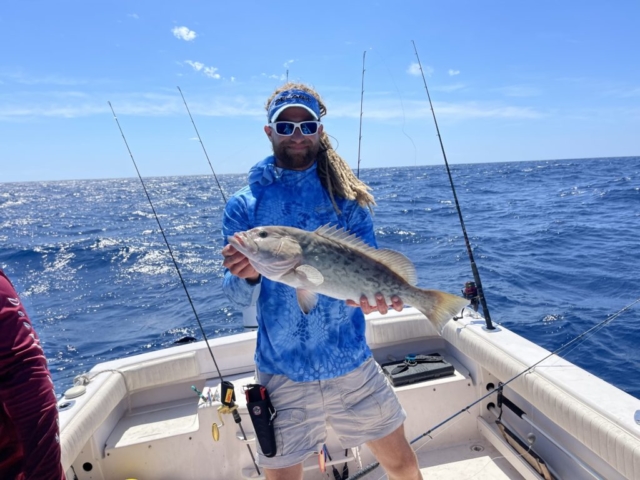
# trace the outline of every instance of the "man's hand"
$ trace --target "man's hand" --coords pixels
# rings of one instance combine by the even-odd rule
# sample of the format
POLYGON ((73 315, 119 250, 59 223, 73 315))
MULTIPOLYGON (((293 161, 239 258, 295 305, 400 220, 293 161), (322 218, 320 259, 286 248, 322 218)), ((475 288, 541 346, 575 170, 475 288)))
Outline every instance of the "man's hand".
POLYGON ((229 270, 235 276, 252 281, 256 281, 259 279, 260 275, 250 263, 247 257, 230 244, 228 244, 223 248, 221 252, 224 258, 223 262, 223 266, 229 270))
MULTIPOLYGON (((370 305, 366 295, 362 295, 359 304, 352 300, 346 300, 347 306, 360 307, 365 315, 377 311, 381 314, 386 314, 388 311, 388 305, 384 296, 380 293, 376 293, 375 297, 376 301, 375 305, 370 305)), ((396 295, 391 296, 391 307, 397 311, 402 311, 404 305, 402 300, 396 295)))

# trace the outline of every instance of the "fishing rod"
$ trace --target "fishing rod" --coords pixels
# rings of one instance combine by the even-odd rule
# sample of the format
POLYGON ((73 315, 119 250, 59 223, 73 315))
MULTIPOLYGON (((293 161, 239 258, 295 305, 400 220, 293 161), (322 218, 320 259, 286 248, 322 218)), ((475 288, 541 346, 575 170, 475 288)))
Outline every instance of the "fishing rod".
MULTIPOLYGON (((178 85, 178 90, 180 93, 187 111, 206 157, 223 199, 226 205, 227 200, 220 183, 219 183, 216 175, 199 133, 184 96, 179 86, 178 85)), ((246 309, 243 312, 243 322, 245 328, 253 328, 256 326, 255 321, 255 317, 256 313, 254 309, 252 312, 250 308, 248 312, 246 309), (246 315, 247 317, 247 322, 244 321, 246 315)), ((288 75, 288 69, 287 72, 288 75)))
MULTIPOLYGON (((495 393, 502 392, 505 387, 549 358, 576 344, 611 322, 636 304, 640 302, 640 298, 638 298, 611 316, 577 336, 567 343, 550 353, 540 360, 509 379, 478 399, 439 423, 409 442, 411 445, 433 432, 476 405, 495 393)), ((452 177, 436 118, 423 70, 414 41, 412 40, 413 45, 432 113, 451 186, 466 245, 478 291, 478 295, 484 310, 487 330, 494 330, 484 296, 480 278, 470 245, 452 177)), ((373 471, 381 465, 378 461, 357 472, 350 480, 356 480, 373 471)))
POLYGON ((432 113, 438 137, 453 195, 466 246, 467 251, 471 264, 472 273, 477 287, 477 297, 480 301, 483 309, 487 330, 494 330, 495 328, 492 323, 489 311, 484 294, 482 284, 470 244, 460 206, 448 162, 441 135, 439 129, 434 109, 432 103, 424 73, 416 47, 415 43, 412 39, 412 42, 420 70, 432 113))
POLYGON ((361 96, 360 113, 359 130, 358 153, 357 172, 357 176, 359 179, 360 167, 360 163, 361 159, 360 154, 361 150, 362 128, 363 106, 364 84, 365 69, 365 65, 366 49, 363 53, 363 62, 362 77, 361 96))
MULTIPOLYGON (((558 354, 564 350, 584 340, 598 330, 609 324, 614 320, 640 302, 640 297, 639 297, 612 315, 578 335, 568 342, 528 367, 490 391, 481 397, 428 430, 410 441, 410 445, 427 436, 439 428, 463 413, 468 412, 470 408, 481 402, 496 393, 502 392, 505 387, 523 375, 531 371, 536 367, 551 357, 558 354)), ((356 480, 373 471, 381 464, 376 462, 357 472, 350 480, 356 480)))
POLYGON ((177 87, 178 91, 179 91, 196 133, 210 167, 215 180, 226 205, 227 200, 220 183, 216 175, 210 160, 203 142, 190 111, 182 91, 178 85, 177 87))
MULTIPOLYGON (((132 161, 157 223, 169 253, 200 329, 202 335, 208 350, 212 359, 221 382, 220 400, 223 405, 218 410, 223 427, 224 423, 222 420, 221 413, 232 413, 235 422, 240 428, 244 441, 248 440, 247 439, 235 401, 235 394, 231 382, 225 381, 212 350, 207 336, 194 304, 190 295, 186 284, 156 211, 138 167, 119 122, 112 105, 109 100, 109 105, 128 152, 132 161)), ((247 447, 258 475, 261 474, 250 445, 247 442, 247 447)), ((219 437, 218 425, 214 423, 212 428, 214 441, 218 441, 219 437)))

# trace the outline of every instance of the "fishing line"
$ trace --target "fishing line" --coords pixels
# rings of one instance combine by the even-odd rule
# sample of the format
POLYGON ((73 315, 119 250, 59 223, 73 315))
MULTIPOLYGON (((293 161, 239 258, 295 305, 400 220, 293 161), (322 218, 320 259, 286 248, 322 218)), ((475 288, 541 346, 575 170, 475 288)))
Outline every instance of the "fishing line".
MULTIPOLYGON (((639 297, 612 315, 574 338, 570 341, 547 355, 537 362, 531 365, 524 370, 502 383, 497 387, 454 414, 450 416, 427 431, 410 441, 411 446, 420 439, 430 435, 431 433, 463 413, 468 412, 470 408, 476 405, 495 393, 501 392, 506 386, 525 374, 531 371, 540 364, 551 357, 558 354, 564 350, 584 340, 614 320, 640 302, 640 297, 639 297)), ((350 480, 355 480, 360 478, 376 469, 381 463, 376 462, 357 472, 350 480)))
POLYGON ((366 49, 363 53, 362 81, 361 82, 361 97, 360 108, 359 131, 358 147, 357 166, 357 178, 359 178, 360 171, 361 153, 362 128, 363 107, 364 87, 365 68, 366 49))
POLYGON ((417 148, 415 143, 410 135, 405 131, 406 121, 406 116, 403 99, 401 92, 393 76, 384 56, 376 50, 372 48, 371 50, 375 53, 380 56, 381 61, 386 69, 391 81, 395 88, 401 105, 402 113, 402 125, 401 130, 403 134, 407 137, 412 144, 414 152, 414 166, 417 166, 417 148))
POLYGON ((220 183, 216 175, 210 160, 203 142, 190 111, 182 91, 178 85, 177 87, 178 91, 179 91, 191 121, 203 150, 203 151, 208 162, 215 180, 226 205, 227 200, 220 183))
MULTIPOLYGON (((408 138, 412 145, 414 153, 414 167, 417 166, 417 148, 415 143, 411 136, 405 131, 406 121, 406 114, 402 94, 396 82, 384 56, 375 49, 370 48, 375 54, 379 56, 379 60, 383 65, 395 89, 401 106, 402 116, 402 123, 401 130, 404 136, 408 138)), ((415 216, 418 206, 416 203, 416 208, 410 208, 411 225, 415 225, 415 216)), ((412 199, 409 203, 413 203, 416 199, 412 199)))
MULTIPOLYGON (((422 434, 412 440, 410 445, 429 435, 434 431, 460 415, 495 393, 502 391, 504 387, 530 371, 553 355, 557 355, 562 351, 584 340, 608 324, 635 305, 640 302, 640 297, 611 316, 576 337, 566 344, 557 349, 500 385, 422 434)), ((415 43, 412 41, 425 88, 428 98, 448 175, 452 189, 460 222, 464 236, 467 250, 471 263, 473 274, 477 285, 479 298, 482 304, 488 331, 494 329, 484 297, 479 275, 470 245, 452 177, 436 118, 423 69, 420 61, 415 43)), ((355 480, 360 478, 376 469, 381 463, 375 462, 356 473, 351 480, 355 480)))
MULTIPOLYGON (((221 382, 221 388, 225 381, 211 348, 203 326, 189 292, 186 284, 165 233, 138 167, 110 101, 109 105, 128 152, 132 161, 157 223, 184 290, 188 299, 190 305, 198 324, 205 343, 212 359, 221 382)), ((239 420, 239 416, 237 410, 233 410, 234 418, 240 429, 244 439, 246 441, 247 437, 239 420)), ((251 448, 249 444, 246 444, 255 467, 260 476, 260 471, 251 448)), ((221 389, 221 401, 224 403, 224 400, 221 389)), ((231 406, 233 408, 233 401, 230 401, 231 406)))
POLYGON ((616 318, 640 301, 640 297, 611 316, 577 336, 567 343, 547 355, 537 362, 531 365, 505 382, 501 383, 500 385, 448 418, 431 429, 412 440, 411 444, 429 434, 452 419, 463 413, 468 411, 470 407, 474 406, 483 400, 495 393, 503 390, 504 387, 535 368, 540 364, 554 355, 558 355, 562 351, 575 344, 585 340, 589 336, 593 334, 602 327, 610 323, 616 318))
POLYGON ((339 140, 335 137, 329 134, 326 135, 336 141, 336 145, 337 146, 333 147, 333 150, 337 151, 339 147, 339 140))
POLYGON ((472 273, 477 287, 477 294, 482 306, 487 329, 492 331, 495 327, 492 324, 490 315, 484 294, 480 277, 470 244, 461 210, 445 151, 434 110, 423 69, 418 54, 415 43, 412 39, 412 42, 429 102, 439 141, 455 202, 458 215, 465 241, 467 251, 471 264, 472 273))
POLYGON ((134 158, 114 110, 110 102, 108 102, 112 112, 114 119, 116 122, 124 142, 136 170, 137 174, 147 198, 169 253, 189 302, 202 334, 205 341, 214 364, 221 381, 224 380, 214 355, 208 341, 205 331, 198 315, 191 297, 188 291, 186 284, 165 233, 140 172, 134 158))

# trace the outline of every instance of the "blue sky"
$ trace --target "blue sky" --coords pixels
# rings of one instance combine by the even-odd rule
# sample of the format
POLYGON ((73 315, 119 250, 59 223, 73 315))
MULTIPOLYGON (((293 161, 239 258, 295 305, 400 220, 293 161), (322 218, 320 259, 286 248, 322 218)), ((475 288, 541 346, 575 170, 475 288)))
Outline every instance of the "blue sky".
POLYGON ((265 99, 283 80, 288 68, 289 78, 316 86, 328 106, 324 129, 335 138, 339 152, 354 168, 357 163, 363 51, 367 51, 361 153, 362 168, 443 163, 411 40, 415 40, 425 72, 450 163, 462 163, 640 155, 640 28, 640 1, 601 1, 408 1, 367 2, 325 0, 321 2, 257 1, 34 1, 4 2, 0 15, 3 38, 0 47, 0 182, 131 177, 136 175, 106 101, 112 103, 143 176, 209 174, 209 167, 176 87, 181 86, 217 174, 243 172, 271 151, 263 132, 265 99))

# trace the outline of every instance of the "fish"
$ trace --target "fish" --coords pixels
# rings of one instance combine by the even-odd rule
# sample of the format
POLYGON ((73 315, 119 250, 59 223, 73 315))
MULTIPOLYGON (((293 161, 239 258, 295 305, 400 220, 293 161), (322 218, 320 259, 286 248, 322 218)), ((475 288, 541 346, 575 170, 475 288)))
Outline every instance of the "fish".
POLYGON ((362 295, 366 295, 370 304, 376 305, 375 296, 379 291, 387 300, 396 295, 401 298, 404 304, 413 306, 432 322, 439 334, 450 319, 468 305, 469 301, 459 296, 436 290, 428 290, 417 287, 417 274, 414 264, 403 254, 394 250, 373 248, 347 230, 329 225, 325 225, 312 232, 292 227, 280 226, 262 226, 228 236, 227 241, 246 257, 257 272, 270 280, 283 283, 296 289, 297 301, 303 313, 307 314, 316 306, 319 294, 342 300, 352 300, 359 302, 362 295))

